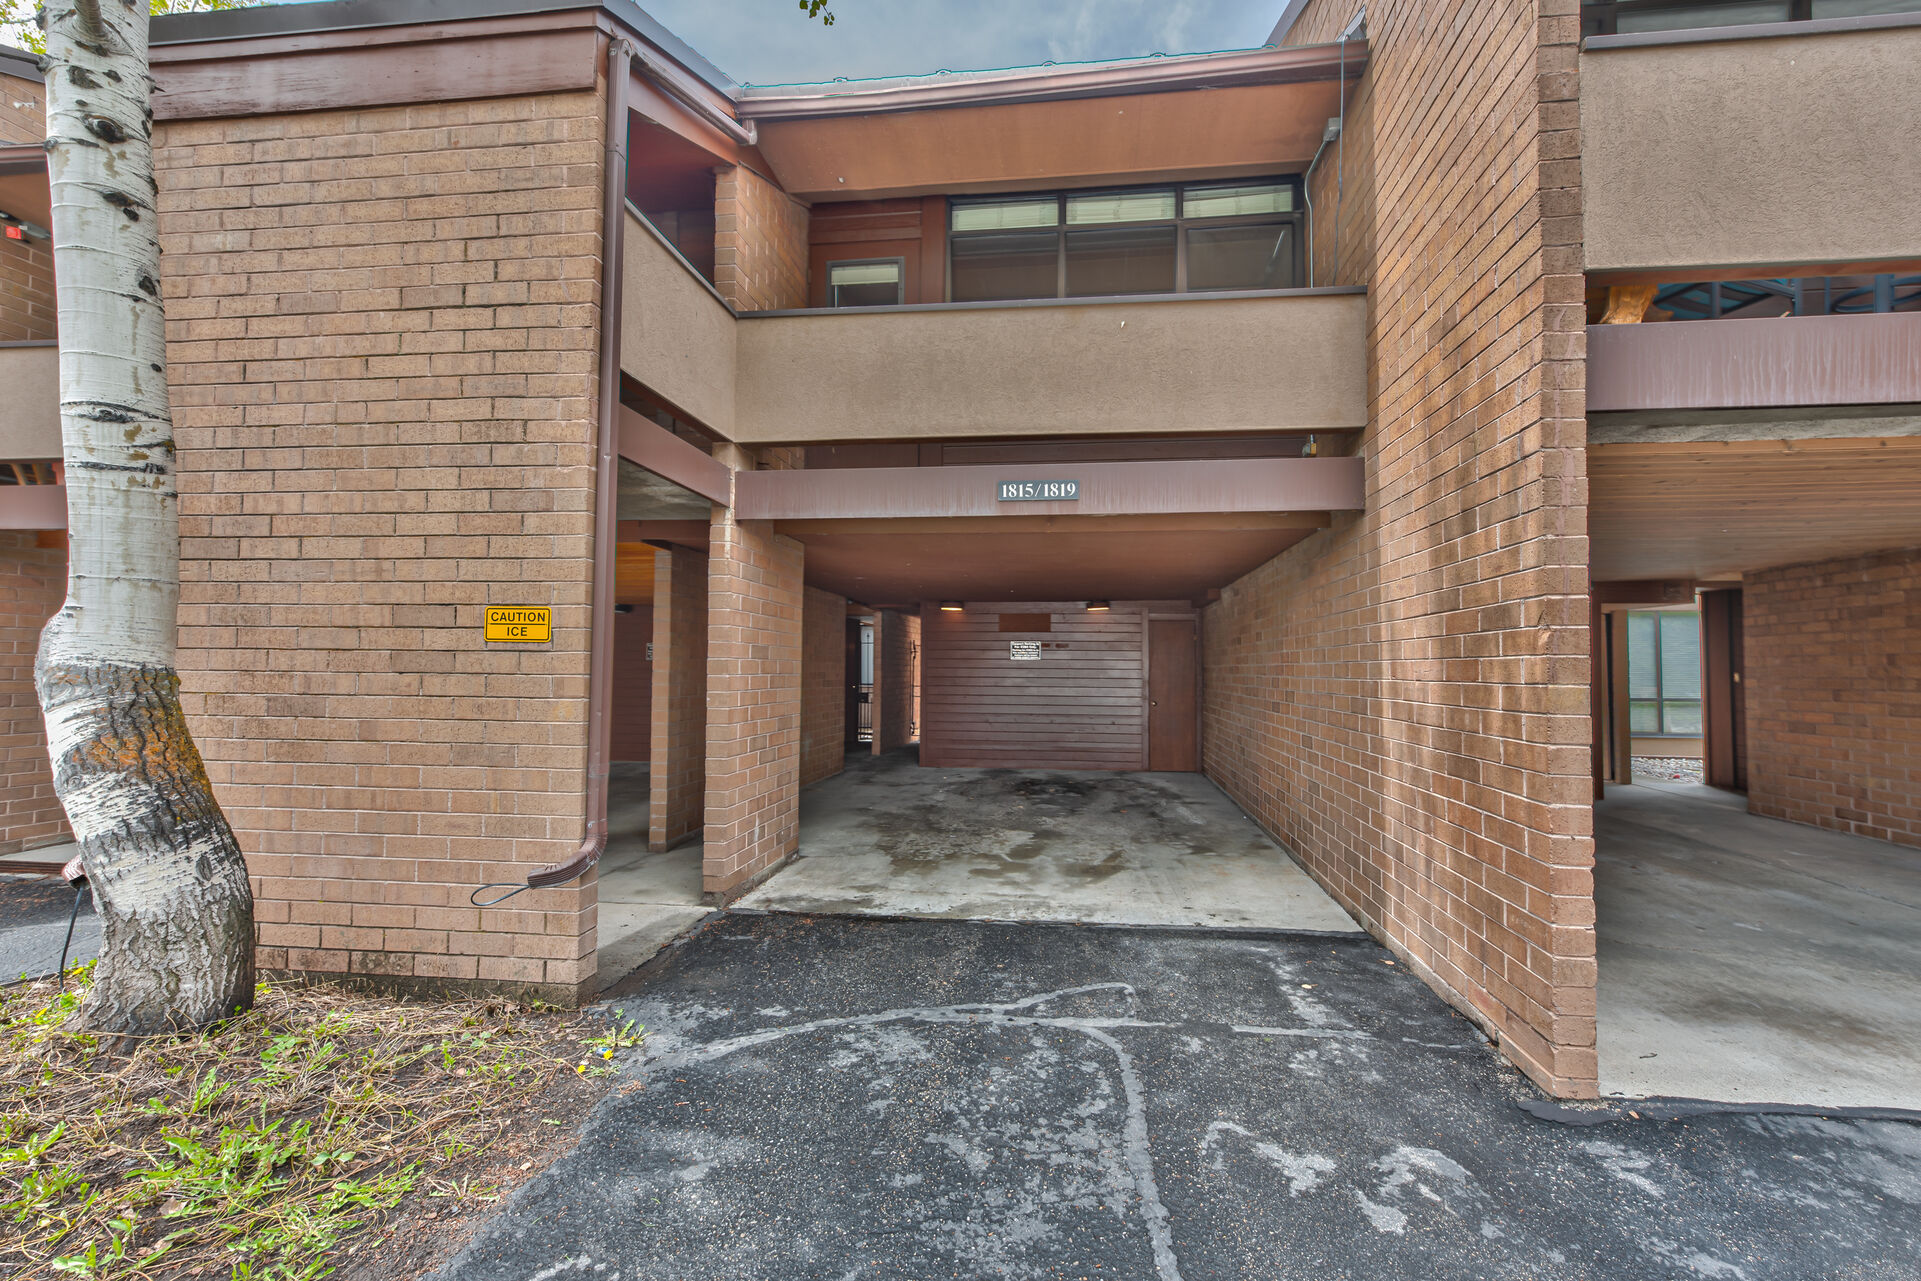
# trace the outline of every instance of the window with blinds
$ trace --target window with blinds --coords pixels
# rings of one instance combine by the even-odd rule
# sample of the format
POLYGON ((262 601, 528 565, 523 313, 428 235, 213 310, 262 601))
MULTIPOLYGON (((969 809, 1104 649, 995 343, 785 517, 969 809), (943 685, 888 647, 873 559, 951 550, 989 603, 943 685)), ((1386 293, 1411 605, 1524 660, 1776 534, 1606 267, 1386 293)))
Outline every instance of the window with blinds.
POLYGON ((954 199, 949 208, 950 290, 952 301, 986 301, 1296 287, 1301 269, 1299 179, 1286 177, 1234 182, 954 199))
POLYGON ((1701 635, 1699 611, 1631 611, 1628 618, 1629 731, 1638 736, 1697 737, 1703 733, 1701 678, 1701 635))

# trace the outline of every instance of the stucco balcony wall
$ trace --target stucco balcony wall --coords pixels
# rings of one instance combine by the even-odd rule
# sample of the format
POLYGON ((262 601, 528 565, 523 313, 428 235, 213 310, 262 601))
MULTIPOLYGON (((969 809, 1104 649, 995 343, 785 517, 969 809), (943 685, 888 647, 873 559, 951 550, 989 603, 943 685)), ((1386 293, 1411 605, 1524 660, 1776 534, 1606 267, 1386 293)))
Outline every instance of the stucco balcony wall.
POLYGON ((910 307, 743 316, 740 323, 736 434, 741 441, 805 441, 1087 434, 1235 432, 1359 428, 1366 422, 1366 297, 1360 290, 1304 290, 1258 295, 1180 295, 1120 300, 910 307))
POLYGON ((1921 165, 1914 164, 1921 118, 1921 14, 1588 38, 1580 60, 1582 158, 1587 270, 1600 271, 1759 267, 1877 262, 1921 257, 1921 165))
POLYGON ((0 405, 0 461, 28 461, 49 460, 61 457, 62 447, 59 413, 59 353, 55 342, 0 342, 0 387, 5 389, 4 405, 0 405))

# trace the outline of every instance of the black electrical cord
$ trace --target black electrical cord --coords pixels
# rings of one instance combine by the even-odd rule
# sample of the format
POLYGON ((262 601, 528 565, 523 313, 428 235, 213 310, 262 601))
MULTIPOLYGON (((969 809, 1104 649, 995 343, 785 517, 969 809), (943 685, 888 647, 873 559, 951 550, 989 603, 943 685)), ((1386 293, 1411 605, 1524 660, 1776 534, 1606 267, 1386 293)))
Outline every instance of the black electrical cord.
POLYGON ((76 888, 76 894, 68 925, 60 959, 58 975, 59 989, 64 994, 64 983, 66 971, 66 962, 70 949, 79 910, 83 899, 87 891, 87 886, 83 883, 76 888))

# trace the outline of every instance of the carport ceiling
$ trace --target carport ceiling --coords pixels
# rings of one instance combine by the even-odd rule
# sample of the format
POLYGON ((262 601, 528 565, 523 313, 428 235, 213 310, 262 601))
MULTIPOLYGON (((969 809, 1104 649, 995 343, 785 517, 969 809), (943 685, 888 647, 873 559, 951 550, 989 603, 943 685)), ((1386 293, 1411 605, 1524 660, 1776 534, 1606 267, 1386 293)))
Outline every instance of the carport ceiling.
POLYGON ((1018 529, 948 529, 910 528, 935 522, 793 522, 777 526, 805 543, 807 582, 858 601, 887 604, 927 600, 1196 599, 1239 578, 1307 536, 1323 517, 1295 517, 1269 521, 1239 520, 1240 528, 1146 528, 1102 529, 1097 521, 1018 529))
POLYGON ((1892 438, 1709 441, 1593 445, 1588 451, 1589 529, 1593 575, 1596 581, 1674 578, 1704 579, 1784 565, 1832 559, 1921 543, 1921 438, 1892 438))

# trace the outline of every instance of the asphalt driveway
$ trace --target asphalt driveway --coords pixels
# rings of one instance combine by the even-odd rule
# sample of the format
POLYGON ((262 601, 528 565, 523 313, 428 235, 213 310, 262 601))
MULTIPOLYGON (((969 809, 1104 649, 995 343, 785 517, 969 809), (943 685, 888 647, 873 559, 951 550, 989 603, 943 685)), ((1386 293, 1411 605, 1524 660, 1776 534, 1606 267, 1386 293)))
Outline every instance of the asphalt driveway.
MULTIPOLYGON (((75 891, 60 877, 0 876, 0 983, 47 976, 57 972, 75 902, 75 891)), ((70 967, 98 956, 102 932, 90 894, 83 896, 66 962, 70 967)))
POLYGON ((1723 1113, 1562 1124, 1523 1109, 1539 1097, 1421 984, 1366 938, 727 915, 641 972, 614 1003, 648 1026, 647 1045, 591 1119, 576 1149, 522 1189, 438 1275, 463 1281, 935 1278, 1711 1278, 1921 1278, 1921 1125, 1903 1121, 1723 1113))

